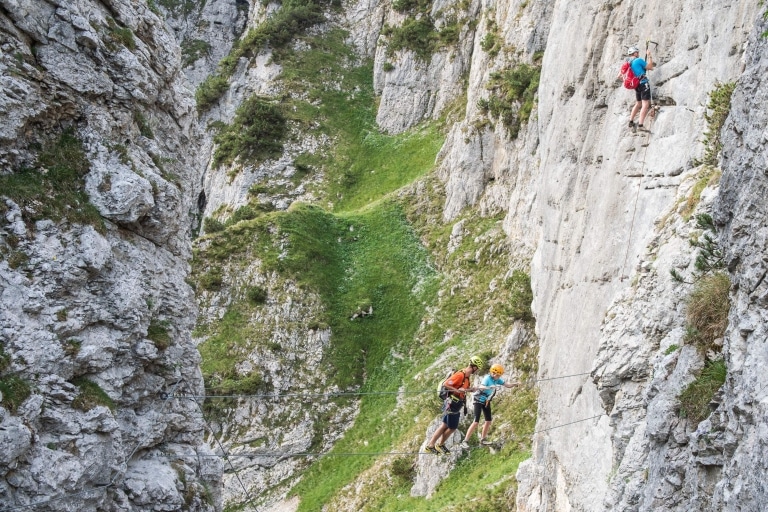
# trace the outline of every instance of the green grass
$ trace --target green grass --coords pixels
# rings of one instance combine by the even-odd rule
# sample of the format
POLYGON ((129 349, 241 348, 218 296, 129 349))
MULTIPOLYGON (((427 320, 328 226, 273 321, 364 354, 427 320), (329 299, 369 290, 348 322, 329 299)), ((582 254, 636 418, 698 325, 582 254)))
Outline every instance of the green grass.
MULTIPOLYGON (((53 140, 42 149, 34 166, 18 170, 13 173, 0 176, 0 196, 9 197, 21 207, 22 217, 29 226, 38 220, 47 219, 58 221, 64 220, 78 224, 90 224, 100 231, 104 232, 104 225, 96 207, 91 204, 85 191, 84 178, 90 167, 81 142, 72 130, 65 130, 57 139, 53 140)), ((6 206, 1 205, 0 213, 6 206)))
POLYGON ((702 192, 708 187, 716 185, 719 181, 722 174, 720 168, 709 166, 704 166, 698 176, 696 181, 689 194, 686 198, 683 206, 680 212, 681 217, 686 221, 693 215, 700 201, 702 192))
POLYGON ((322 168, 328 176, 321 189, 317 190, 322 200, 331 203, 336 212, 356 210, 410 183, 430 170, 434 165, 436 155, 444 141, 444 136, 435 125, 427 125, 396 136, 381 134, 376 126, 376 106, 372 75, 372 64, 369 60, 358 66, 349 67, 355 56, 344 44, 345 32, 337 30, 326 34, 321 38, 308 38, 310 49, 302 53, 288 52, 284 57, 282 79, 290 90, 306 93, 314 104, 293 101, 293 120, 335 138, 333 149, 326 154, 304 155, 304 162, 313 167, 322 168), (340 87, 328 87, 334 83, 339 83, 340 87))
POLYGON ((153 319, 148 328, 147 338, 151 340, 157 348, 157 349, 162 351, 166 349, 171 345, 172 341, 170 334, 168 330, 169 322, 165 320, 161 320, 153 319))
POLYGON ((108 26, 108 33, 112 41, 122 45, 131 50, 135 50, 136 46, 134 35, 130 28, 124 27, 120 27, 113 18, 109 17, 107 18, 108 26))
MULTIPOLYGON (((768 20, 768 10, 766 10, 763 14, 762 16, 764 20, 768 20)), ((768 29, 761 34, 762 39, 763 38, 768 38, 768 29)), ((765 4, 763 0, 760 0, 759 4, 761 7, 765 4)))
POLYGON ((728 324, 728 315, 730 308, 729 292, 731 283, 728 274, 720 271, 703 277, 698 281, 688 299, 686 313, 688 324, 686 341, 693 343, 703 351, 714 350, 719 351, 719 347, 715 346, 715 341, 723 336, 728 324))
POLYGON ((17 375, 0 376, 0 393, 2 396, 2 406, 12 413, 15 413, 20 405, 31 395, 31 389, 28 383, 23 379, 17 375))
POLYGON ((69 339, 63 342, 63 349, 65 354, 69 356, 74 357, 80 352, 82 344, 81 340, 73 339, 69 339))
POLYGON ((387 202, 360 213, 345 215, 344 221, 355 228, 354 232, 347 231, 347 237, 354 237, 345 245, 341 260, 345 272, 339 291, 334 297, 329 317, 332 330, 344 343, 331 353, 333 365, 343 371, 346 363, 350 374, 357 374, 355 384, 361 384, 363 376, 359 370, 357 358, 347 359, 338 355, 361 353, 369 384, 391 389, 402 369, 400 363, 389 362, 392 366, 385 369, 381 366, 388 360, 391 348, 407 349, 418 327, 424 311, 424 302, 436 292, 434 270, 430 267, 428 257, 398 205, 392 202, 387 202), (362 304, 373 306, 373 315, 353 321, 349 320, 362 304))
POLYGON ((529 65, 523 62, 514 67, 497 72, 491 73, 487 88, 491 91, 489 98, 479 100, 478 105, 481 110, 491 116, 500 120, 507 130, 512 139, 516 138, 521 128, 530 118, 535 102, 535 96, 538 90, 541 69, 540 64, 529 65))
POLYGON ((98 406, 105 406, 114 411, 115 407, 115 403, 98 384, 84 377, 80 377, 73 380, 72 383, 79 388, 79 392, 71 404, 73 408, 86 412, 98 406))
POLYGON ((251 393, 262 388, 263 381, 258 374, 242 375, 237 372, 236 365, 262 338, 258 327, 248 321, 247 310, 242 306, 233 306, 225 314, 221 321, 211 328, 211 336, 198 347, 202 357, 201 369, 209 394, 251 393))
POLYGON ((279 104, 257 96, 253 96, 244 100, 242 104, 238 107, 232 124, 224 126, 214 137, 214 141, 217 145, 213 157, 213 167, 231 163, 237 160, 251 163, 281 155, 283 148, 283 140, 287 133, 286 119, 279 104))
POLYGON ((503 510, 514 510, 514 492, 507 496, 508 491, 516 488, 515 473, 520 463, 530 457, 530 452, 518 450, 511 447, 505 447, 494 455, 488 449, 476 449, 468 456, 460 460, 447 479, 441 482, 431 499, 417 498, 409 496, 410 485, 403 485, 394 496, 388 495, 370 506, 365 506, 364 511, 400 512, 406 509, 410 512, 449 511, 466 511, 469 507, 472 511, 495 512, 503 510))
POLYGON ((0 343, 0 394, 2 397, 0 404, 6 409, 13 414, 17 411, 19 406, 31 395, 31 389, 27 381, 15 374, 6 375, 2 375, 11 365, 11 357, 5 351, 4 347, 0 343))
MULTIPOLYGON (((283 190, 268 181, 253 184, 249 204, 234 212, 221 210, 205 221, 207 235, 199 239, 194 258, 192 278, 200 288, 229 290, 229 309, 220 320, 197 327, 196 335, 207 337, 199 347, 203 360, 201 366, 209 392, 270 391, 270 384, 237 372, 238 364, 256 351, 281 351, 270 325, 253 320, 263 314, 264 300, 279 301, 288 281, 296 284, 306 296, 318 297, 323 310, 302 320, 307 328, 330 327, 332 334, 323 362, 329 386, 366 391, 431 388, 441 369, 430 368, 436 357, 452 346, 457 352, 457 365, 471 353, 494 355, 514 321, 532 323, 530 281, 525 269, 512 271, 506 236, 501 229, 502 214, 485 219, 470 211, 464 213, 465 236, 452 253, 447 251, 452 225, 442 222, 444 195, 439 180, 430 174, 444 137, 437 123, 427 124, 397 136, 381 134, 375 127, 376 106, 370 61, 359 62, 344 44, 345 32, 332 30, 321 38, 305 37, 306 51, 281 50, 282 80, 290 94, 282 98, 286 119, 297 131, 329 136, 333 145, 296 157, 294 165, 305 182, 313 177, 316 204, 294 204, 286 211, 269 211, 258 204, 258 195, 283 190), (271 276, 266 289, 236 288, 226 275, 256 261, 261 275, 271 276), (355 313, 370 308, 374 314, 352 319, 355 313)), ((407 399, 395 415, 396 397, 364 395, 359 402, 360 412, 351 428, 336 442, 329 455, 310 464, 291 493, 301 497, 300 510, 318 510, 335 502, 362 473, 383 468, 394 473, 398 485, 371 488, 366 510, 440 510, 456 499, 483 507, 509 508, 514 499, 514 471, 519 461, 527 457, 536 413, 536 393, 526 388, 499 399, 494 431, 502 438, 512 439, 494 459, 481 450, 459 465, 432 501, 409 497, 410 460, 369 457, 339 457, 344 452, 415 451, 440 408, 433 396, 407 399), (471 481, 459 499, 451 488, 468 477, 471 481)), ((319 449, 328 426, 338 420, 320 406, 310 449, 319 449)), ((535 344, 525 346, 519 359, 524 376, 536 370, 535 344)), ((228 415, 235 403, 208 400, 207 412, 228 415)), ((243 504, 229 503, 226 510, 239 510, 243 504)), ((339 396, 330 400, 341 404, 351 399, 339 396)))
POLYGON ((336 211, 345 211, 358 209, 386 194, 405 186, 424 174, 434 166, 436 155, 445 139, 433 124, 421 129, 396 136, 388 136, 370 132, 348 150, 350 166, 343 175, 345 193, 339 192, 342 197, 335 205, 336 211))
POLYGON ((727 368, 724 360, 716 360, 714 361, 708 361, 698 377, 690 384, 686 388, 680 395, 680 410, 681 416, 689 419, 694 427, 709 416, 710 412, 709 404, 715 394, 724 383, 727 375, 727 368))

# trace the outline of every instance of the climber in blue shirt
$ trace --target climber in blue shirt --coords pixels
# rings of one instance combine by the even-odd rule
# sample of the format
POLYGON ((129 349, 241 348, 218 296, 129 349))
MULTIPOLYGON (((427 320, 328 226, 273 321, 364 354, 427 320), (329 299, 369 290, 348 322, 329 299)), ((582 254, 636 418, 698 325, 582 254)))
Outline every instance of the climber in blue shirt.
POLYGON ((634 74, 640 78, 640 83, 635 90, 636 98, 636 102, 631 111, 629 123, 629 128, 634 131, 638 128, 644 130, 643 124, 650 107, 651 93, 649 81, 646 75, 646 71, 654 69, 654 65, 650 51, 646 50, 646 60, 639 57, 639 49, 636 47, 629 47, 627 55, 632 57, 630 65, 634 74), (634 118, 640 110, 639 124, 634 124, 634 118))
POLYGON ((492 422, 491 405, 491 401, 495 394, 497 389, 501 387, 511 388, 519 386, 520 382, 508 383, 502 378, 505 369, 499 364, 495 364, 491 366, 489 374, 485 376, 479 389, 480 391, 474 394, 473 402, 474 404, 474 421, 470 426, 461 445, 462 448, 469 449, 469 441, 478 426, 481 412, 485 420, 480 438, 480 445, 492 444, 487 438, 492 422))

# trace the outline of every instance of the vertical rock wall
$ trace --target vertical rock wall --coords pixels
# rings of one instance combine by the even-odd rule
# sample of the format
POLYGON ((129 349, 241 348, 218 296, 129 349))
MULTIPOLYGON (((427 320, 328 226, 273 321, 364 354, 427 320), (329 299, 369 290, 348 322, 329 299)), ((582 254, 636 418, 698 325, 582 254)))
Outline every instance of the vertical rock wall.
POLYGON ((163 11, 165 21, 180 44, 184 71, 191 85, 195 88, 208 76, 216 71, 219 61, 228 54, 234 43, 241 33, 246 23, 250 5, 246 0, 197 0, 193 1, 179 2, 175 7, 165 8, 162 3, 158 2, 163 11))
POLYGON ((16 190, 0 190, 3 217, 0 221, 0 341, 7 360, 2 379, 18 378, 29 386, 31 394, 13 411, 6 396, 0 409, 0 501, 4 506, 50 510, 215 510, 222 468, 201 444, 204 424, 197 404, 169 396, 174 393, 203 394, 198 355, 190 335, 197 313, 192 289, 185 282, 202 167, 194 150, 198 136, 193 98, 180 71, 179 48, 160 17, 143 1, 29 1, 0 1, 2 43, 0 105, 0 173, 8 177, 34 166, 41 148, 54 144, 65 130, 80 142, 89 164, 83 187, 102 220, 91 226, 65 220, 30 220, 30 213, 41 208, 41 202, 14 201, 16 190), (82 404, 87 382, 106 393, 96 404, 82 404))
MULTIPOLYGON (((398 132, 440 114, 462 91, 458 76, 468 73, 466 120, 454 124, 439 158, 440 175, 446 184, 445 220, 454 219, 464 207, 477 207, 481 212, 508 211, 504 226, 524 257, 534 253, 532 273, 539 340, 541 378, 575 376, 542 383, 534 457, 520 469, 520 510, 679 509, 707 504, 712 496, 729 507, 742 487, 758 487, 750 476, 738 476, 741 459, 719 472, 697 450, 688 452, 688 425, 676 423, 675 398, 702 362, 690 347, 669 355, 663 352, 683 339, 684 299, 689 289, 669 281, 668 268, 687 268, 693 255, 687 241, 696 229, 679 215, 678 203, 689 195, 699 172, 707 97, 717 83, 737 79, 743 70, 745 42, 756 18, 757 5, 683 1, 660 5, 652 2, 502 2, 472 3, 467 12, 479 22, 470 30, 463 31, 459 48, 434 54, 429 62, 420 62, 409 51, 390 56, 377 43, 384 22, 397 23, 401 17, 377 2, 355 2, 346 12, 351 41, 363 55, 375 55, 375 86, 382 99, 377 120, 384 131, 398 132), (516 141, 509 140, 502 128, 488 125, 478 111, 477 100, 486 97, 490 72, 525 62, 544 49, 538 109, 516 141), (652 134, 630 135, 625 128, 634 94, 619 87, 615 77, 627 45, 644 46, 648 38, 658 67, 650 75, 661 114, 649 123, 652 134), (491 30, 492 19, 507 50, 491 58, 480 45, 491 30)), ((257 58, 247 77, 243 69, 236 73, 231 94, 221 105, 224 120, 245 91, 265 91, 277 70, 257 58)), ((208 206, 240 203, 257 174, 290 171, 289 158, 273 169, 250 170, 232 183, 210 176, 208 188, 221 196, 208 206)), ((749 325, 759 325, 752 292, 739 300, 749 325)), ((755 259, 744 279, 761 286, 760 268, 755 259)), ((698 211, 711 210, 716 190, 704 192, 698 211)), ((734 226, 724 240, 742 240, 750 230, 734 226)), ((728 360, 733 372, 743 360, 756 361, 758 353, 728 360)), ((728 206, 717 206, 722 222, 733 226, 728 206)), ((743 145, 759 149, 765 140, 756 135, 743 145)), ((745 416, 740 405, 718 421, 745 416)), ((744 446, 760 446, 759 435, 746 436, 744 446)), ((749 337, 760 329, 747 326, 738 335, 749 337)), ((725 190, 738 197, 735 184, 725 190)), ((733 257, 733 269, 744 263, 733 257)), ((757 99, 749 111, 759 111, 757 99)), ((744 201, 744 211, 755 211, 744 201)))
MULTIPOLYGON (((717 430, 715 449, 716 461, 722 463, 722 478, 716 483, 711 510, 762 509, 768 507, 768 494, 764 483, 767 443, 765 432, 768 416, 766 401, 768 354, 766 349, 768 318, 766 303, 768 285, 765 280, 768 269, 766 261, 768 212, 765 199, 768 185, 768 68, 768 41, 764 35, 768 30, 768 22, 764 15, 750 35, 745 72, 740 78, 732 99, 731 115, 723 130, 723 175, 719 194, 715 204, 715 219, 723 229, 721 244, 727 248, 728 267, 732 278, 732 303, 724 349, 729 372, 717 421, 711 430, 717 430)), ((709 437, 705 434, 695 438, 698 455, 705 455, 709 437)), ((707 460, 696 459, 697 467, 706 466, 707 460)))
MULTIPOLYGON (((703 480, 718 479, 717 472, 685 480, 686 465, 694 475, 697 463, 683 455, 682 476, 664 469, 676 455, 665 444, 668 435, 685 445, 685 426, 674 435, 675 397, 701 362, 688 347, 669 359, 662 352, 683 338, 685 290, 671 283, 668 268, 686 266, 692 255, 686 244, 691 225, 679 219, 678 202, 687 196, 699 170, 694 160, 702 155, 701 140, 706 129, 703 108, 716 83, 737 80, 744 66, 743 51, 756 17, 755 7, 722 3, 679 2, 662 5, 639 2, 590 2, 578 5, 557 3, 544 59, 539 96, 539 173, 535 182, 536 200, 533 210, 541 229, 533 264, 534 306, 540 343, 540 377, 547 378, 593 372, 595 382, 587 375, 548 381, 541 386, 538 421, 532 460, 520 468, 519 510, 686 510, 709 503, 714 487, 703 480), (632 137, 626 127, 633 93, 616 87, 615 77, 624 45, 643 43, 646 37, 659 43, 651 46, 658 68, 648 73, 662 112, 650 122, 650 133, 632 137), (653 423, 661 444, 646 444, 653 423), (665 369, 679 377, 659 380, 659 372, 665 369), (677 492, 688 484, 688 494, 677 492)), ((712 200, 712 191, 704 193, 700 211, 706 211, 712 200)))
MULTIPOLYGON (((585 2, 472 2, 465 13, 479 22, 463 29, 459 46, 423 63, 407 52, 392 57, 376 46, 382 25, 399 17, 377 3, 357 2, 347 13, 351 40, 363 55, 375 55, 376 87, 382 98, 378 120, 384 131, 397 132, 439 115, 464 91, 460 76, 468 75, 466 119, 454 125, 438 160, 447 195, 443 218, 450 220, 468 206, 483 212, 508 211, 504 227, 524 258, 534 252, 532 273, 540 347, 540 378, 592 373, 542 383, 533 458, 520 469, 519 510, 664 510, 762 508, 766 500, 758 468, 763 464, 764 275, 765 59, 764 25, 754 28, 758 5, 686 1, 667 3, 585 2), (682 341, 685 287, 669 281, 668 267, 687 268, 693 253, 686 243, 694 228, 676 208, 696 180, 707 96, 717 83, 740 78, 726 130, 721 191, 706 190, 698 211, 715 210, 734 283, 730 326, 723 346, 730 373, 715 415, 695 430, 676 417, 675 397, 702 362, 690 347, 667 355, 665 349, 682 341), (488 96, 489 73, 528 61, 541 49, 544 53, 537 111, 515 142, 483 119, 476 102, 488 96), (650 37, 658 67, 650 76, 663 111, 650 123, 651 135, 629 136, 625 128, 633 93, 617 87, 615 76, 625 45, 643 43, 650 37), (480 44, 492 29, 492 19, 507 50, 491 57, 480 44)), ((16 411, 0 408, 0 495, 5 503, 21 506, 56 499, 39 507, 113 510, 213 509, 222 467, 199 445, 205 426, 195 403, 166 398, 169 392, 203 393, 197 354, 189 334, 197 311, 186 282, 189 236, 210 141, 199 135, 192 97, 179 71, 181 52, 161 20, 144 1, 0 1, 2 91, 0 95, 0 172, 7 175, 32 164, 40 146, 68 127, 79 137, 91 163, 84 187, 105 222, 105 229, 45 220, 25 224, 23 206, 3 197, 2 249, 25 254, 23 266, 0 260, 0 338, 11 363, 6 371, 32 384, 32 394, 16 411), (73 383, 78 376, 96 382, 116 405, 84 411, 71 407, 80 391, 73 383), (148 333, 152 324, 164 326, 172 341, 161 347, 148 333)), ((229 48, 246 14, 235 1, 204 2, 201 16, 170 19, 182 40, 208 40, 212 49, 188 70, 196 83, 229 48)), ((265 55, 235 74, 231 89, 212 116, 228 121, 245 94, 268 92, 277 69, 265 55)), ((290 172, 288 156, 269 169, 247 171, 236 184, 209 175, 206 187, 219 195, 208 208, 241 202, 258 174, 290 172)), ((275 466, 267 476, 242 468, 254 484, 278 483, 294 469, 275 466)), ((249 9, 254 24, 269 9, 249 9)))

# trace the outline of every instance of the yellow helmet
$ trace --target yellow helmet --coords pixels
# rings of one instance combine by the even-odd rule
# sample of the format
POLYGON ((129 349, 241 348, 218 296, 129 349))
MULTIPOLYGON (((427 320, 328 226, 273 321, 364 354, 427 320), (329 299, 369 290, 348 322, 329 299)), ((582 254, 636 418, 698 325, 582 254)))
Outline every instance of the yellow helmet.
POLYGON ((504 368, 499 364, 495 364, 491 366, 490 371, 490 372, 499 376, 503 375, 504 371, 504 368))
POLYGON ((483 359, 478 356, 472 356, 469 361, 470 365, 475 366, 478 368, 482 368, 484 366, 484 362, 483 359))

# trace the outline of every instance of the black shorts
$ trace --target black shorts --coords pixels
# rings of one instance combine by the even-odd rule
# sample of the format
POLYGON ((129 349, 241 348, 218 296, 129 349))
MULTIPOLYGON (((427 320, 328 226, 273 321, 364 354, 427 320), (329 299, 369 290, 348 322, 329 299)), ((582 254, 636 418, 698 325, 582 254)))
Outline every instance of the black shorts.
POLYGON ((649 81, 645 81, 638 86, 635 90, 636 94, 636 101, 645 101, 651 99, 651 93, 649 81))
POLYGON ((450 429, 454 429, 458 428, 460 417, 461 412, 464 407, 464 401, 453 401, 451 400, 446 410, 442 419, 443 423, 450 429))
POLYGON ((474 422, 479 422, 481 411, 483 415, 486 422, 492 420, 491 407, 491 403, 486 403, 474 402, 474 422))

